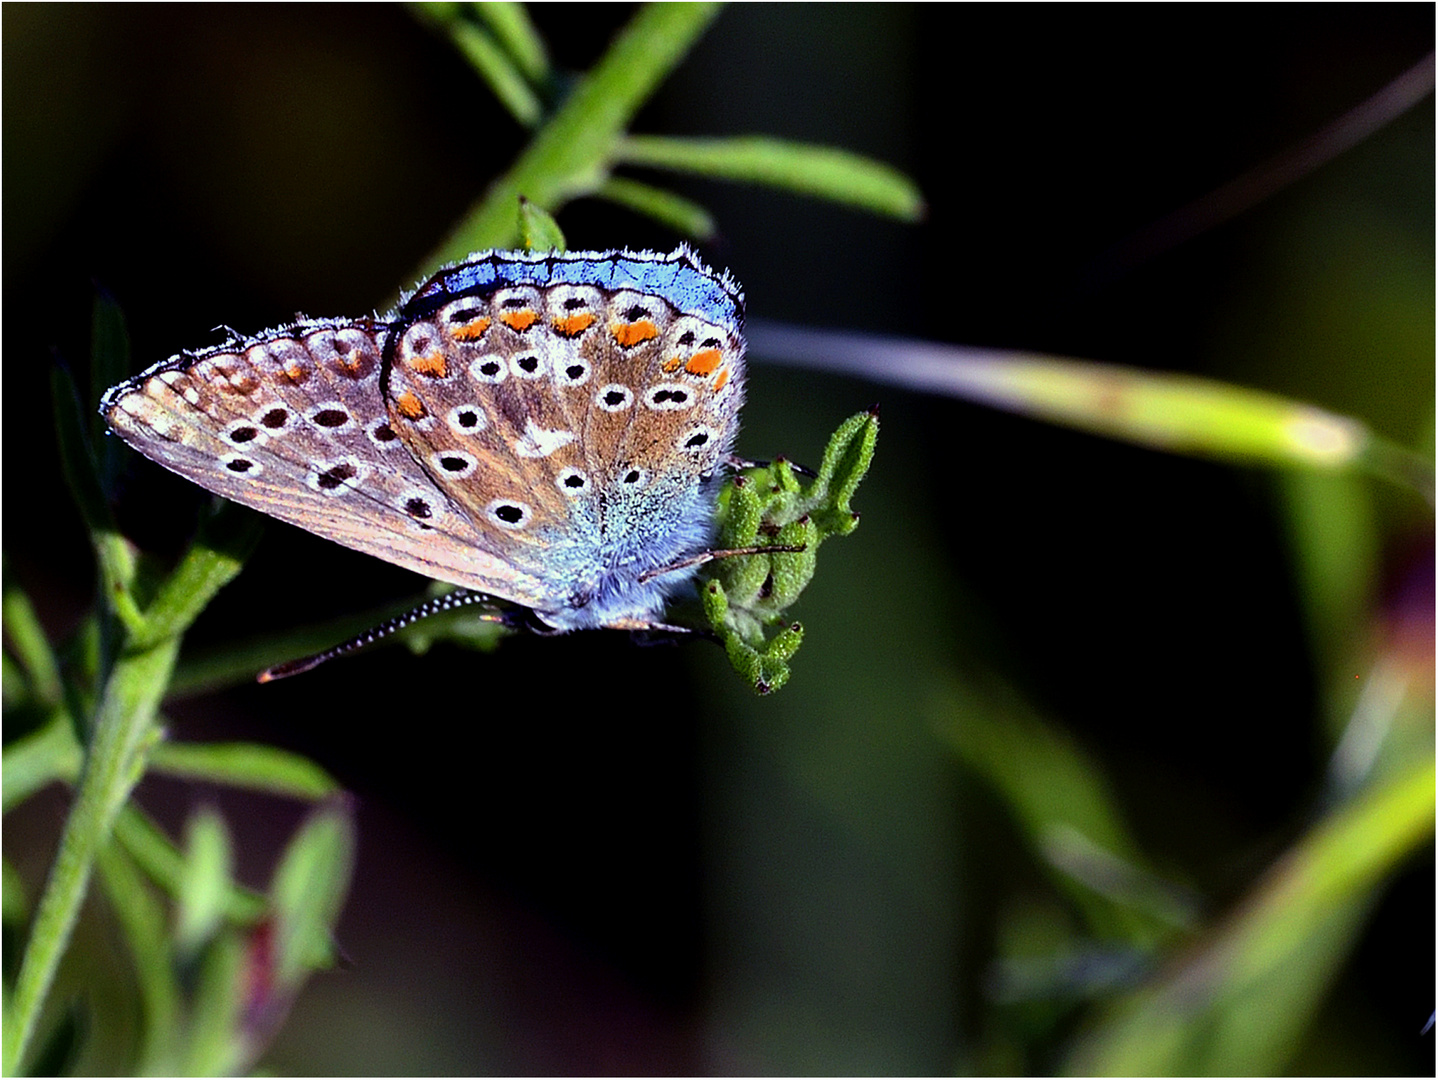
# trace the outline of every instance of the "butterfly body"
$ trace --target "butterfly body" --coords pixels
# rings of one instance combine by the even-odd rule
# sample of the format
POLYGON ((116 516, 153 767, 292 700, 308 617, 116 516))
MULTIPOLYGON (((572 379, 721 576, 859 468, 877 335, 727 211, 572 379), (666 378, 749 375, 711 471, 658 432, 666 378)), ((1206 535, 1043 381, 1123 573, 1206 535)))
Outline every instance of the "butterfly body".
POLYGON ((737 285, 682 248, 674 252, 482 253, 437 273, 383 319, 311 320, 171 358, 107 392, 100 407, 113 430, 147 457, 215 492, 327 538, 448 582, 523 605, 556 630, 655 625, 668 596, 693 570, 676 567, 711 545, 714 501, 737 431, 744 382, 743 297, 737 285))

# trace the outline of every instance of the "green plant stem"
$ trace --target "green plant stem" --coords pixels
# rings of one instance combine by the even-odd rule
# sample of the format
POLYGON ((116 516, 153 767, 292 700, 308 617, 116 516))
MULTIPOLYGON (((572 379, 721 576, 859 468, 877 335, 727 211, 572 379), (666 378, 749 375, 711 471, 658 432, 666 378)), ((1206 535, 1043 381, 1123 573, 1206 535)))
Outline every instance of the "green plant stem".
POLYGON ((642 7, 599 62, 584 78, 552 119, 539 131, 515 165, 492 185, 482 200, 421 267, 421 275, 475 251, 512 245, 518 233, 514 207, 521 194, 553 214, 567 200, 595 191, 607 177, 611 158, 628 122, 658 84, 676 66, 719 11, 718 3, 660 3, 642 7))
POLYGON ((116 664, 100 706, 77 792, 37 912, 16 983, 3 1033, 3 1068, 6 1075, 16 1075, 35 1030, 44 1001, 70 937, 93 872, 96 855, 109 836, 116 815, 141 773, 135 768, 134 753, 150 729, 178 649, 177 637, 126 655, 116 664))

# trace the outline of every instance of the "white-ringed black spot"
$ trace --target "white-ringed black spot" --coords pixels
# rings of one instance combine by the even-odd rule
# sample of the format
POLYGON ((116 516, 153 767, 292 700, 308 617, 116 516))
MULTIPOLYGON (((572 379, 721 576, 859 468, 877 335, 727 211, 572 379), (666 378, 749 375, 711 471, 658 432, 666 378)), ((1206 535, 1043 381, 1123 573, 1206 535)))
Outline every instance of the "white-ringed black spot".
POLYGON ((221 433, 221 438, 227 443, 237 448, 246 449, 265 445, 269 439, 269 434, 249 420, 237 420, 230 423, 221 433))
POLYGON ((596 395, 595 400, 596 405, 605 411, 616 412, 629 408, 633 402, 633 392, 627 386, 612 383, 600 388, 596 395))
POLYGON ((543 374, 544 366, 541 356, 535 353, 523 353, 513 358, 511 362, 513 374, 519 378, 530 379, 536 378, 543 374))
POLYGON ((478 358, 470 364, 469 371, 471 378, 480 383, 498 383, 503 381, 509 373, 508 367, 502 358, 496 355, 490 354, 478 358))
POLYGON ((478 462, 473 454, 458 450, 443 450, 431 454, 430 461, 442 475, 450 478, 459 479, 467 477, 475 471, 478 462))
POLYGON ((572 386, 581 385, 588 381, 591 371, 589 362, 581 358, 574 358, 558 369, 558 379, 562 384, 572 386))
POLYGON ((332 429, 342 427, 349 422, 349 415, 345 410, 336 408, 322 408, 314 413, 311 418, 316 425, 332 429))
POLYGON ((494 525, 507 530, 523 529, 531 520, 532 510, 528 505, 517 500, 505 499, 495 499, 488 504, 485 511, 487 519, 494 525))
POLYGON ((565 299, 562 306, 567 311, 573 311, 590 306, 585 299, 576 296, 565 299))
POLYGON ((620 481, 622 485, 633 488, 642 487, 647 480, 647 473, 639 467, 630 466, 620 475, 620 481))
POLYGON ((717 338, 712 337, 705 340, 700 347, 703 349, 719 349, 723 347, 723 342, 717 338))
POLYGON ((650 310, 641 305, 635 304, 628 308, 623 314, 625 320, 632 323, 644 319, 650 319, 653 317, 650 310))
POLYGON ((416 496, 407 499, 404 505, 405 512, 413 518, 424 520, 433 517, 433 510, 429 502, 421 497, 416 496))
POLYGON ((677 343, 681 346, 687 347, 693 344, 697 335, 691 330, 687 330, 677 338, 677 343))
POLYGON ((469 435, 477 433, 485 429, 488 425, 487 415, 481 407, 475 404, 464 404, 452 408, 447 415, 447 421, 450 427, 459 434, 469 435))
POLYGON ((589 480, 584 472, 574 467, 565 467, 556 475, 555 484, 562 493, 570 497, 578 496, 589 488, 589 480))
POLYGON ((259 419, 260 424, 271 430, 277 430, 285 426, 290 417, 289 410, 283 407, 276 406, 266 410, 259 419))

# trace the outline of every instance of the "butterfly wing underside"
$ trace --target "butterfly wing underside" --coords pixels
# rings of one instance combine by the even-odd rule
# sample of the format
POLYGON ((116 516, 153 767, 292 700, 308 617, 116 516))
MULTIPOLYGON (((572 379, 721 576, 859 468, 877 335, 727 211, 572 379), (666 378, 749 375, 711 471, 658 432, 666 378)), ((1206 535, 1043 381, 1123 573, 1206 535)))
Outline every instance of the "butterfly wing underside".
POLYGON ((108 391, 101 409, 111 428, 140 453, 211 491, 349 547, 426 575, 532 607, 551 600, 537 579, 519 571, 486 548, 486 538, 415 463, 389 423, 379 385, 387 323, 372 320, 301 323, 261 337, 175 357, 108 391))

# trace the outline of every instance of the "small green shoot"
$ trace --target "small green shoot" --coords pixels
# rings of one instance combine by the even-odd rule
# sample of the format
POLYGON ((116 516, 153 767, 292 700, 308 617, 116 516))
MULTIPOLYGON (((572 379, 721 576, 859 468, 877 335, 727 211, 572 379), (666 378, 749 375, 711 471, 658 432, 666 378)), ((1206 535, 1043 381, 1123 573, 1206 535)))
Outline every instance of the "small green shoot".
POLYGON ((847 419, 832 436, 816 478, 805 485, 788 462, 780 459, 767 466, 748 470, 727 486, 720 499, 718 548, 798 547, 802 550, 714 560, 701 577, 700 593, 706 617, 725 648, 734 669, 760 694, 769 694, 786 684, 790 674, 789 663, 803 639, 800 623, 788 623, 770 637, 766 629, 781 621, 814 576, 819 545, 830 536, 849 535, 857 526, 859 517, 849 502, 872 462, 878 431, 877 413, 868 411, 847 419))

